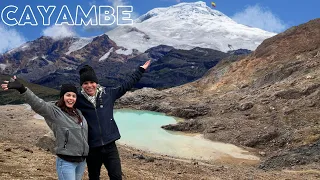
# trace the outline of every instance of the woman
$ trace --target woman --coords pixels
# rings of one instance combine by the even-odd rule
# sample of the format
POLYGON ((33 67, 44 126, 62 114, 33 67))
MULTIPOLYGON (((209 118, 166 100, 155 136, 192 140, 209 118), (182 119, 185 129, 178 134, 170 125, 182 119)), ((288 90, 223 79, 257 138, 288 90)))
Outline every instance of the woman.
POLYGON ((60 99, 55 103, 46 102, 35 95, 31 90, 27 88, 17 80, 15 76, 9 81, 4 81, 4 84, 1 84, 2 89, 6 90, 11 89, 17 89, 34 111, 44 117, 46 122, 54 134, 56 139, 55 150, 57 156, 56 161, 56 169, 59 180, 81 180, 86 166, 85 160, 88 154, 89 149, 88 142, 88 128, 87 123, 81 112, 74 107, 77 98, 76 94, 77 90, 75 86, 66 84, 62 85, 60 93, 60 99))

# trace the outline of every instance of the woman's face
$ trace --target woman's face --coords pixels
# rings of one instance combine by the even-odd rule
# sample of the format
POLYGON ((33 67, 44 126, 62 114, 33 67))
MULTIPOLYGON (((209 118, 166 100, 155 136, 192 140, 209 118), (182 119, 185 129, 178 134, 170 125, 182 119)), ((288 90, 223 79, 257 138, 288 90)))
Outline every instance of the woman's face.
POLYGON ((67 107, 69 108, 73 108, 74 105, 76 101, 77 97, 75 93, 73 92, 68 92, 64 94, 64 101, 67 107))

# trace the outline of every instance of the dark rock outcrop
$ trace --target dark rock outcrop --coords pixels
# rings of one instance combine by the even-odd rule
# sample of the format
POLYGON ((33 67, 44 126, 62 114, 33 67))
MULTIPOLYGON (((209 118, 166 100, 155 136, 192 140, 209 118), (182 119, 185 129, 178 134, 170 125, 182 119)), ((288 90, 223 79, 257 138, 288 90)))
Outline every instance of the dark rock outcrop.
POLYGON ((318 141, 312 144, 306 145, 286 151, 274 154, 273 156, 269 158, 265 161, 260 164, 259 168, 266 170, 286 168, 298 165, 303 165, 311 163, 319 163, 320 161, 320 141, 318 141))

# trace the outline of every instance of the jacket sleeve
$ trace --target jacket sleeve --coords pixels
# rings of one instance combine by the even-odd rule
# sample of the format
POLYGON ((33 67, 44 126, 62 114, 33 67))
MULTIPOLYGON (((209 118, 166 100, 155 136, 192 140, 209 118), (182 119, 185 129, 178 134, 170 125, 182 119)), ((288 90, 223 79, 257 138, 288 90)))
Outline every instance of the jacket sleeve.
POLYGON ((22 95, 25 100, 31 107, 35 112, 42 116, 47 120, 45 121, 52 121, 55 119, 54 117, 56 109, 52 103, 46 102, 42 99, 37 96, 28 88, 27 87, 27 91, 24 93, 22 95))
POLYGON ((112 88, 112 94, 115 100, 121 97, 122 96, 136 84, 141 78, 145 70, 141 67, 140 66, 137 70, 127 77, 127 80, 122 84, 118 87, 114 88, 112 88))

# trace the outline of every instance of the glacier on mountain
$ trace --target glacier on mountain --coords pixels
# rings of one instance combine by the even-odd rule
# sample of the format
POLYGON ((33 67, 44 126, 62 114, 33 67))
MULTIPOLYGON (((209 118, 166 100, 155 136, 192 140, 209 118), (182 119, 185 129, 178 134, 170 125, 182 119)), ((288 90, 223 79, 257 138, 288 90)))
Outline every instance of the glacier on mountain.
POLYGON ((227 52, 231 47, 234 49, 244 49, 255 50, 258 45, 264 40, 275 35, 275 33, 269 32, 256 28, 249 27, 235 22, 230 18, 219 11, 214 10, 207 6, 205 2, 199 1, 200 2, 186 3, 182 3, 172 6, 164 8, 156 8, 139 17, 131 26, 120 26, 106 33, 112 40, 116 42, 118 46, 121 46, 127 49, 136 49, 143 52, 150 48, 163 44, 164 45, 172 46, 179 49, 184 49, 188 50, 196 47, 209 48, 227 52))

